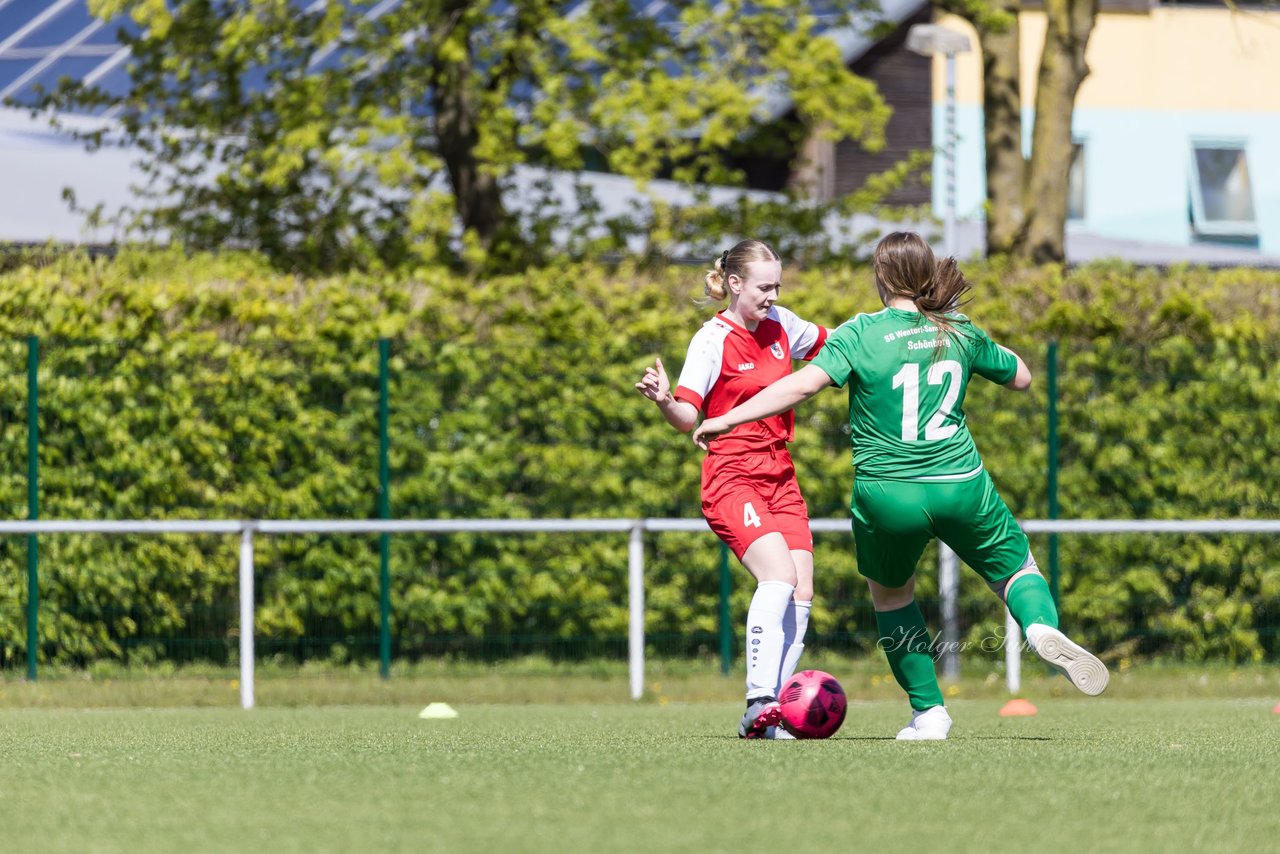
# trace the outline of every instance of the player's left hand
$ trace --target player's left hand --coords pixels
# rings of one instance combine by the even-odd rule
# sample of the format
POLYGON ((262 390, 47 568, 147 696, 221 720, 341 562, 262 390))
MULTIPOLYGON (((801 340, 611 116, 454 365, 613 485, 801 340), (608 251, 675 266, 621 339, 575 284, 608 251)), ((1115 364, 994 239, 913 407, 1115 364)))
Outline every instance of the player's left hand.
POLYGON ((635 384, 636 389, 649 399, 660 404, 667 400, 670 396, 670 383, 660 358, 656 358, 655 366, 645 368, 645 373, 641 380, 635 384))
POLYGON ((704 450, 709 450, 709 442, 720 435, 732 429, 722 417, 712 417, 703 421, 694 431, 692 435, 694 444, 704 450))

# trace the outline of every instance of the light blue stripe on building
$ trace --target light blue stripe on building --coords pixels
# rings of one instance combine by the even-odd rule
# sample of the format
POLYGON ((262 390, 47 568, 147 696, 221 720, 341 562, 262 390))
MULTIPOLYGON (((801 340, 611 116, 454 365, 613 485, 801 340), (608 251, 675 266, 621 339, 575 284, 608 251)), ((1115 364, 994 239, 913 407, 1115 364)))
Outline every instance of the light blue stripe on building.
MULTIPOLYGON (((1069 231, 1085 231, 1105 238, 1186 246, 1221 243, 1258 248, 1263 254, 1280 255, 1280 115, 1273 113, 1152 111, 1084 108, 1075 110, 1073 122, 1075 140, 1083 145, 1083 217, 1069 222, 1069 231), (1195 214, 1200 233, 1192 226, 1196 195, 1212 192, 1215 179, 1240 193, 1243 182, 1252 215, 1252 229, 1229 224, 1216 235, 1213 218, 1206 220, 1202 211, 1195 214), (1243 153, 1216 174, 1209 174, 1204 160, 1217 152, 1217 161, 1232 160, 1232 149, 1243 153), (1202 148, 1199 165, 1195 152, 1202 148)), ((962 104, 957 106, 957 214, 961 219, 981 220, 985 190, 981 107, 962 104)), ((943 211, 945 164, 935 156, 933 190, 934 211, 943 211)), ((945 105, 933 105, 935 150, 942 151, 945 105)), ((1024 113, 1024 149, 1029 151, 1029 135, 1034 113, 1028 109, 1024 113)))

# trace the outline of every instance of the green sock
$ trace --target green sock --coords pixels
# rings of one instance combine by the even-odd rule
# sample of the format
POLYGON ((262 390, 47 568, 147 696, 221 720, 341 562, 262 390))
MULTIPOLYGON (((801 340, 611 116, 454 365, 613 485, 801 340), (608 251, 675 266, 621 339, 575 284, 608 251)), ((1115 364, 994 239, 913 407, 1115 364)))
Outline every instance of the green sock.
POLYGON ((1048 586, 1043 576, 1037 573, 1028 573, 1014 580, 1006 589, 1005 596, 1007 608, 1024 631, 1028 625, 1043 624, 1058 629, 1058 614, 1048 586))
POLYGON ((912 708, 919 711, 943 704, 943 698, 937 679, 929 636, 922 613, 915 601, 905 607, 892 611, 876 612, 876 622, 880 637, 879 644, 884 650, 895 679, 908 695, 912 708))

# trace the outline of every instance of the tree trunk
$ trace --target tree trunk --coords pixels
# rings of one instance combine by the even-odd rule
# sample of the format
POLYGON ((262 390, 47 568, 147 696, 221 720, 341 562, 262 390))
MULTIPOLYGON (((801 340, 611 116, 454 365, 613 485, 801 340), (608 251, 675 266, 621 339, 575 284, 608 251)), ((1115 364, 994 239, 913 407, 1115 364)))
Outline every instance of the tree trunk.
POLYGON ((1072 117, 1078 89, 1089 72, 1085 57, 1087 45, 1098 11, 1098 0, 1044 0, 1047 28, 1038 81, 1031 161, 1026 190, 1029 215, 1024 237, 1015 247, 1015 252, 1038 263, 1059 262, 1065 259, 1065 228, 1068 205, 1069 170, 1073 151, 1072 117))
POLYGON ((459 61, 436 63, 432 76, 432 97, 437 148, 446 167, 458 214, 465 229, 473 231, 487 249, 506 221, 499 183, 493 175, 484 173, 475 154, 479 144, 475 99, 470 89, 473 64, 473 58, 466 32, 460 26, 447 37, 458 45, 457 55, 465 57, 459 61))
POLYGON ((1026 187, 1026 163, 1022 148, 1022 111, 1020 86, 1018 3, 1002 3, 1005 26, 995 27, 977 25, 984 72, 983 106, 987 205, 987 254, 1003 254, 1014 250, 1023 238, 1027 218, 1024 203, 1026 187))

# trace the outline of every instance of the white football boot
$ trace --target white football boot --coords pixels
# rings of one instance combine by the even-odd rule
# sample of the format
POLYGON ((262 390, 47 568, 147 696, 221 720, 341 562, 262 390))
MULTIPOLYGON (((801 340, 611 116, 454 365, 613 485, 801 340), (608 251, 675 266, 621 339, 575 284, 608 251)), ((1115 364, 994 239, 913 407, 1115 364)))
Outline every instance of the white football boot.
POLYGON ((1026 627, 1026 635, 1029 644, 1039 657, 1066 675, 1073 685, 1086 695, 1097 696, 1106 689, 1109 679, 1108 670, 1098 658, 1071 640, 1059 630, 1039 623, 1026 627))
POLYGON ((913 711, 911 722, 897 734, 896 740, 945 740, 952 725, 952 721, 944 706, 940 705, 921 711, 913 711))

